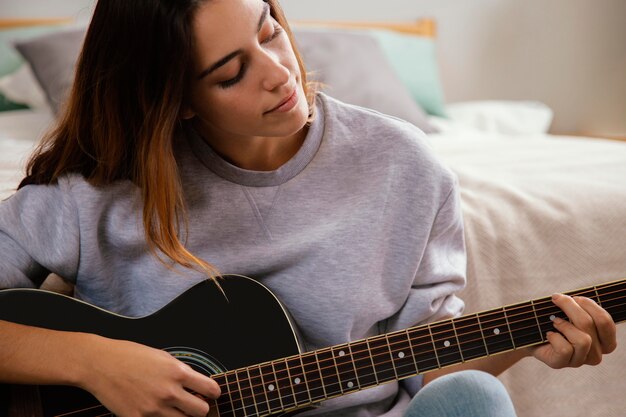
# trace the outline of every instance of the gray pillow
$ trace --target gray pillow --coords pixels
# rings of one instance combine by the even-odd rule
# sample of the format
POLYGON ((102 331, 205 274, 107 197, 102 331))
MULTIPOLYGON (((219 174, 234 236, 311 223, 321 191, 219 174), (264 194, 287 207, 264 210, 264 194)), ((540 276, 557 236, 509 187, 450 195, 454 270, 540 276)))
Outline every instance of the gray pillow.
POLYGON ((66 99, 73 82, 75 66, 80 52, 86 31, 85 27, 78 27, 26 40, 15 41, 15 47, 31 66, 38 81, 46 94, 49 103, 54 113, 58 113, 59 109, 66 99))
POLYGON ((304 61, 310 79, 321 82, 327 86, 324 90, 331 96, 344 102, 368 108, 403 119, 417 126, 426 133, 437 132, 436 128, 429 123, 425 112, 414 100, 391 66, 377 40, 369 34, 335 30, 295 27, 293 31, 296 43, 304 61))
MULTIPOLYGON (((312 78, 327 85, 326 93, 342 101, 379 111, 408 121, 427 133, 436 132, 435 128, 428 123, 426 114, 413 99, 409 92, 396 75, 375 38, 366 34, 341 31, 296 28, 293 33, 308 70, 315 74, 312 78)), ((15 46, 22 56, 28 61, 47 96, 48 102, 56 114, 67 98, 74 76, 74 71, 87 28, 80 27, 26 40, 16 41, 15 46)))

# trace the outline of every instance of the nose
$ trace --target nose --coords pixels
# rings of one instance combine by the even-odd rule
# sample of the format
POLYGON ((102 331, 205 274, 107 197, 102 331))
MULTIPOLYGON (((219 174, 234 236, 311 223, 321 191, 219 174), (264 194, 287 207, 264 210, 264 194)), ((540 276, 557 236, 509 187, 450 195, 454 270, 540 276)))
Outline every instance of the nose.
POLYGON ((268 51, 264 51, 261 55, 261 61, 263 78, 262 82, 263 88, 269 91, 272 91, 279 87, 288 83, 290 79, 290 69, 281 63, 280 57, 268 51))

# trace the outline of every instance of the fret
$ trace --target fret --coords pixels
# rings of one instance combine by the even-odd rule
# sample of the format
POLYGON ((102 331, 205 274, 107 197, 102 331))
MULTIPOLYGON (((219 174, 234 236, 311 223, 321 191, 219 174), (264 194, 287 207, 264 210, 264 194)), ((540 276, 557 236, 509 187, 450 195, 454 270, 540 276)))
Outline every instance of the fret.
POLYGON ((296 402, 294 396, 294 391, 288 374, 286 361, 284 359, 273 361, 274 369, 276 376, 278 392, 282 401, 282 404, 285 409, 290 408, 296 405, 296 402))
POLYGON ((252 392, 259 415, 269 414, 270 412, 268 402, 268 398, 266 393, 265 386, 263 380, 261 376, 261 370, 259 366, 248 367, 248 372, 250 379, 252 392))
POLYGON ((340 381, 337 368, 330 349, 317 350, 317 356, 321 371, 323 384, 327 397, 331 397, 341 393, 340 381))
POLYGON ((313 402, 326 398, 326 396, 322 382, 322 378, 317 358, 315 352, 311 352, 301 356, 305 377, 309 391, 310 397, 313 402))
POLYGON ((599 293, 598 294, 597 286, 595 286, 593 287, 596 297, 596 301, 602 308, 602 305, 599 293))
POLYGON ((530 302, 531 304, 536 323, 539 330, 542 341, 546 341, 546 336, 544 332, 542 330, 539 320, 536 308, 535 300, 531 300, 530 302))
POLYGON ((244 368, 243 370, 239 369, 234 371, 238 386, 241 394, 243 406, 243 412, 245 416, 259 415, 258 413, 250 385, 250 381, 247 372, 244 368))
POLYGON ((422 326, 409 329, 408 331, 410 338, 411 348, 415 358, 416 365, 420 373, 430 370, 440 368, 439 362, 435 348, 431 331, 429 326, 422 326))
POLYGON ((345 344, 344 345, 336 346, 331 349, 338 371, 339 378, 343 394, 350 392, 358 391, 359 387, 351 354, 350 353, 349 345, 345 344))
POLYGON ((521 347, 541 342, 544 340, 538 320, 535 314, 532 302, 524 303, 505 308, 505 312, 510 319, 508 322, 513 342, 515 347, 521 347))
POLYGON ((227 386, 225 374, 212 375, 212 379, 219 385, 221 392, 220 396, 216 402, 216 406, 218 407, 220 417, 235 417, 234 408, 231 396, 231 393, 227 386))
POLYGON ((408 376, 416 374, 417 372, 408 337, 406 331, 387 334, 387 336, 394 364, 394 367, 399 377, 408 376))
POLYGON ((559 317, 565 320, 569 320, 563 311, 552 302, 551 297, 546 297, 535 301, 535 306, 537 309, 539 323, 542 333, 542 337, 546 340, 546 335, 548 331, 558 332, 554 326, 553 322, 554 318, 559 317))
POLYGON ((597 289, 603 308, 608 311, 611 315, 615 322, 620 322, 626 320, 626 281, 622 281, 600 286, 597 289))
POLYGON ((455 327, 457 331, 457 336, 462 354, 464 360, 469 360, 485 356, 487 356, 487 351, 485 342, 483 338, 478 318, 476 314, 470 316, 454 319, 455 327))
POLYGON ((452 326, 454 333, 455 338, 457 342, 457 344, 459 348, 459 353, 461 357, 461 361, 463 362, 465 361, 458 337, 458 335, 455 322, 454 319, 451 319, 450 322, 452 325, 452 326))
POLYGON ((460 352, 458 341, 455 336, 454 329, 450 320, 429 325, 433 336, 433 340, 440 366, 445 366, 461 362, 462 358, 460 352))
POLYGON ((413 350, 411 337, 409 331, 411 329, 405 329, 405 331, 409 347, 413 361, 415 369, 417 373, 421 372, 418 367, 414 351, 413 350))
POLYGON ((246 391, 249 390, 249 397, 254 406, 256 414, 254 415, 258 415, 260 414, 255 393, 254 390, 254 386, 251 379, 249 370, 247 367, 245 370, 245 374, 242 373, 242 377, 243 381, 240 381, 240 386, 242 385, 245 387, 246 391))
POLYGON ((287 367, 290 379, 290 383, 294 391, 295 398, 297 405, 306 404, 311 402, 302 364, 299 356, 287 359, 287 367))
POLYGON ((224 374, 227 390, 230 394, 231 401, 232 405, 232 409, 235 416, 244 416, 244 408, 242 400, 242 394, 240 390, 235 373, 226 373, 224 374))
POLYGON ((389 339, 387 334, 382 335, 385 337, 386 343, 388 349, 392 367, 394 372, 395 378, 397 381, 398 377, 398 373, 396 368, 395 367, 395 363, 393 359, 393 354, 392 349, 390 344, 389 339))
POLYGON ((267 397, 269 411, 273 413, 284 409, 278 388, 278 384, 276 375, 274 371, 273 363, 265 363, 260 366, 261 376, 263 383, 263 389, 267 397))
POLYGON ((492 354, 509 350, 514 348, 510 331, 507 325, 505 313, 503 308, 501 308, 478 314, 478 318, 481 325, 482 332, 487 346, 488 353, 492 354))
POLYGON ((361 388, 374 386, 378 384, 375 371, 373 365, 371 354, 367 340, 362 341, 358 341, 351 344, 351 350, 355 366, 357 379, 361 388))
POLYGON ((514 350, 516 347, 515 342, 513 338, 511 328, 510 326, 506 308, 504 306, 503 308, 503 313, 505 320, 508 333, 511 339, 511 342, 513 345, 514 350))
POLYGON ((353 347, 353 343, 349 343, 348 345, 349 353, 351 360, 352 367, 354 372, 356 383, 358 389, 361 389, 361 387, 359 379, 357 375, 357 370, 355 362, 355 359, 352 351, 353 347))
POLYGON ((396 376, 387 340, 384 336, 378 336, 367 339, 368 341, 374 365, 377 380, 379 384, 385 382, 395 380, 396 376))

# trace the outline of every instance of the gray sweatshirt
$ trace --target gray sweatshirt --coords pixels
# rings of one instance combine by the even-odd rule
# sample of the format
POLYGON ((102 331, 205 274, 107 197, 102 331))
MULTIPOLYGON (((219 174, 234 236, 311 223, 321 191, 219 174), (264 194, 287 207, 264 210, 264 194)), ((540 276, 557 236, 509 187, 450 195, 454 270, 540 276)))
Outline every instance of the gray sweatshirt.
MULTIPOLYGON (((318 113, 298 154, 274 172, 259 172, 240 169, 223 160, 190 128, 175 143, 188 212, 189 230, 185 245, 193 253, 215 265, 222 273, 243 274, 257 279, 272 290, 288 309, 302 334, 305 350, 316 349, 461 314, 464 303, 453 294, 464 286, 466 258, 459 198, 454 175, 432 154, 421 131, 409 123, 367 109, 345 104, 320 93, 317 99, 318 113)), ((75 283, 75 297, 121 315, 142 316, 156 311, 204 277, 181 267, 169 271, 147 249, 142 222, 141 193, 130 181, 120 181, 105 187, 93 187, 77 174, 61 177, 56 186, 28 185, 0 204, 0 288, 36 286, 51 271, 75 283)), ((402 416, 420 377, 400 383, 391 383, 327 401, 308 414, 328 413, 344 416, 402 416)))

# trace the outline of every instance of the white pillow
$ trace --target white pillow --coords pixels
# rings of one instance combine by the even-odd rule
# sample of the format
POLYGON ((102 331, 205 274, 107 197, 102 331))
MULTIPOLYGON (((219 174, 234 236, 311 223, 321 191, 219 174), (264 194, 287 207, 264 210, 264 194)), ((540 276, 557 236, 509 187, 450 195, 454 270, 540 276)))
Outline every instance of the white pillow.
POLYGON ((24 63, 14 72, 5 76, 0 78, 0 93, 13 102, 26 105, 33 109, 39 109, 48 107, 47 101, 44 91, 40 86, 29 64, 24 63))
POLYGON ((532 101, 471 101, 448 104, 445 111, 452 120, 485 132, 515 135, 530 134, 540 134, 548 131, 553 119, 553 111, 546 105, 540 102, 532 101))

